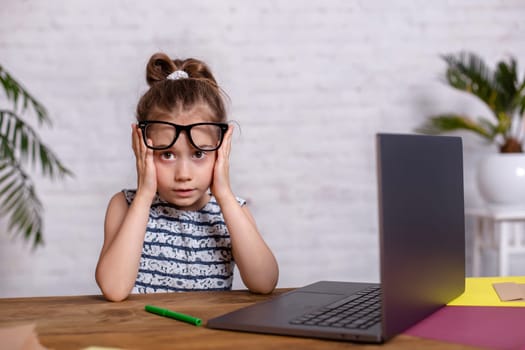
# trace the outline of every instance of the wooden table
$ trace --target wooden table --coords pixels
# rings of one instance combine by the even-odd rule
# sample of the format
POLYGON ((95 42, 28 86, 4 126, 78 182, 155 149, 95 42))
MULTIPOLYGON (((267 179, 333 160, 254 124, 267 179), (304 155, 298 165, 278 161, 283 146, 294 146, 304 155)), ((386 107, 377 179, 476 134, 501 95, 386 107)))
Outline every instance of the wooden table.
POLYGON ((50 349, 80 349, 90 346, 116 347, 126 349, 247 349, 251 350, 264 349, 344 349, 348 348, 379 349, 472 349, 470 347, 401 335, 381 346, 334 341, 225 331, 208 329, 204 325, 208 319, 284 292, 283 288, 268 296, 252 294, 246 291, 213 292, 162 293, 143 295, 133 295, 126 301, 115 303, 107 301, 101 296, 34 297, 30 298, 8 298, 0 299, 0 327, 34 323, 41 344, 50 349), (143 308, 147 303, 198 317, 203 320, 203 326, 199 327, 146 312, 143 308))

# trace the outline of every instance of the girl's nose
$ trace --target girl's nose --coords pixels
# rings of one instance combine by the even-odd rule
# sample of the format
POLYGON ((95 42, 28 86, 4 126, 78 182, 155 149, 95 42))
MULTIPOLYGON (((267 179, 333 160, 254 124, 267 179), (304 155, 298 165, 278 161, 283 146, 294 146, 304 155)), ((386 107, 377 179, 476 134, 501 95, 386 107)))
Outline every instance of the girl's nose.
POLYGON ((176 166, 175 173, 175 180, 178 181, 187 181, 191 180, 191 160, 186 157, 181 157, 178 161, 176 166))
POLYGON ((185 155, 191 151, 191 146, 187 137, 186 133, 182 133, 177 141, 179 144, 179 148, 182 152, 182 156, 178 159, 175 171, 175 181, 186 181, 191 180, 191 158, 185 155))

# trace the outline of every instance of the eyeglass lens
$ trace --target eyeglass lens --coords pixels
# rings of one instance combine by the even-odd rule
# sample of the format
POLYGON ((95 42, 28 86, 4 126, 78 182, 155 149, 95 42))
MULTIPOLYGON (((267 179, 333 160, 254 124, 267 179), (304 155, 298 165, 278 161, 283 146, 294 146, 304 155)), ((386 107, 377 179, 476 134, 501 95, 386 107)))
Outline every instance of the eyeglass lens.
MULTIPOLYGON (((189 130, 190 141, 194 146, 200 150, 215 150, 221 143, 222 130, 219 125, 211 124, 203 124, 201 125, 193 125, 189 130)), ((163 149, 171 147, 177 137, 177 131, 175 125, 157 123, 146 124, 145 130, 145 134, 148 144, 148 146, 157 149, 163 149)))

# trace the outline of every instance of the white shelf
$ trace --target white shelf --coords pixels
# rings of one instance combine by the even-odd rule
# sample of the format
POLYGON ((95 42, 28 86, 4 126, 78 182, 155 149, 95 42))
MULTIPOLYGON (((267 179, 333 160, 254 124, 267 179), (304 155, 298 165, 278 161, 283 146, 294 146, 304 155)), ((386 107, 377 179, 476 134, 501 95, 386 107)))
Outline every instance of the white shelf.
POLYGON ((480 276, 482 267, 481 264, 481 256, 483 251, 492 250, 496 252, 498 256, 499 268, 499 276, 507 276, 509 273, 509 262, 511 254, 525 254, 525 206, 523 207, 490 207, 468 208, 465 211, 465 216, 474 218, 473 276, 480 276))

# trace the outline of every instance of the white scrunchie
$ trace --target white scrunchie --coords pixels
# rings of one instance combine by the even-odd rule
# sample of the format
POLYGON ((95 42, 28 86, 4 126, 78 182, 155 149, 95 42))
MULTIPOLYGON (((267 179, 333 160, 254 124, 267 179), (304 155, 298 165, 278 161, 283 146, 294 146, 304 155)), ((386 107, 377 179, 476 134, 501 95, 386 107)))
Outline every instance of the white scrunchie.
POLYGON ((188 73, 182 70, 176 70, 167 76, 166 79, 172 80, 185 79, 189 78, 189 77, 188 73))

